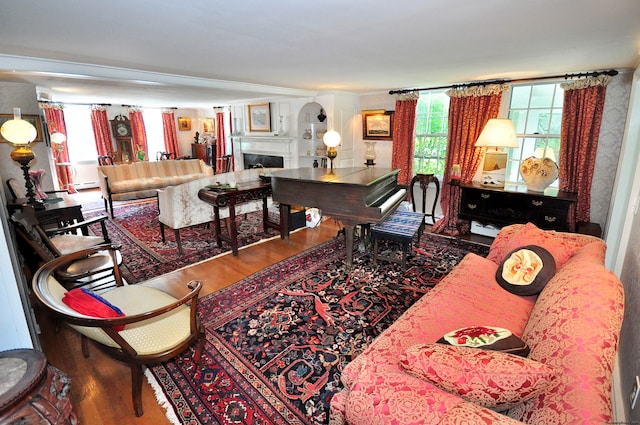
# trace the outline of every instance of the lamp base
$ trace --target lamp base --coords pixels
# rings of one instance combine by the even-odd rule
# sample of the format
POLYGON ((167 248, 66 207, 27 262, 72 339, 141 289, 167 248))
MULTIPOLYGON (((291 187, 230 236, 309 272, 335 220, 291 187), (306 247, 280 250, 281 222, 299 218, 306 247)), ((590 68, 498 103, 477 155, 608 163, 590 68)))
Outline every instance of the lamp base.
POLYGON ((372 167, 376 165, 376 164, 374 159, 366 159, 366 162, 363 164, 366 165, 368 167, 372 167))

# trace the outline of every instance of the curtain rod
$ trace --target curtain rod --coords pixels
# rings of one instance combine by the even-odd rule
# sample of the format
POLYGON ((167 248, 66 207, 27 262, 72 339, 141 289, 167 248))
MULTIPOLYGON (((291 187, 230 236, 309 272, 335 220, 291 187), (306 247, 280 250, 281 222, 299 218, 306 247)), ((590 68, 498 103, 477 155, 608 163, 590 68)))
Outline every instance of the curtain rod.
POLYGON ((490 80, 474 82, 453 84, 436 87, 390 90, 389 95, 398 94, 404 94, 412 92, 433 90, 468 87, 496 84, 510 83, 532 81, 555 79, 563 78, 566 79, 586 77, 596 77, 600 75, 616 76, 619 72, 614 69, 604 71, 596 71, 571 74, 557 75, 531 78, 509 79, 504 79, 490 80))
MULTIPOLYGON (((100 106, 105 106, 109 107, 114 105, 107 103, 90 103, 68 102, 61 101, 43 100, 38 100, 39 103, 61 104, 66 105, 87 106, 91 106, 95 105, 100 106)), ((168 109, 177 110, 177 107, 147 107, 153 109, 168 109)), ((135 105, 129 105, 121 104, 120 106, 127 108, 128 107, 133 107, 140 108, 144 109, 146 107, 135 105)))

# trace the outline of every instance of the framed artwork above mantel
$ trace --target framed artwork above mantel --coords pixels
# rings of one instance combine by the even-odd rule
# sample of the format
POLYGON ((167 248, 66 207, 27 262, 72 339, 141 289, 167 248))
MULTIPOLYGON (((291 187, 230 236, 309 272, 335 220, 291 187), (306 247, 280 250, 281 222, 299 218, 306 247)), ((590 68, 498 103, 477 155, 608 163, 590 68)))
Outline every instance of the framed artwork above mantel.
POLYGON ((270 104, 267 102, 258 104, 248 105, 249 131, 252 132, 271 132, 270 115, 270 104))

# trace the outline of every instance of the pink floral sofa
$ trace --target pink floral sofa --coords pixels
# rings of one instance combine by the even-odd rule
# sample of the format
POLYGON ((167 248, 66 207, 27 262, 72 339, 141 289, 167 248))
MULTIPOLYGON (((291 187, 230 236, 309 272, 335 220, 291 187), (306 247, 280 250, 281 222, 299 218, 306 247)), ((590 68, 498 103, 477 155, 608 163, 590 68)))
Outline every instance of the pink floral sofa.
POLYGON ((541 230, 531 224, 506 226, 497 236, 487 257, 468 254, 452 272, 416 303, 366 349, 344 368, 341 378, 345 388, 331 399, 330 424, 517 424, 599 424, 612 422, 611 392, 613 367, 623 315, 624 296, 621 282, 604 265, 605 245, 602 240, 590 236, 541 230), (496 272, 505 257, 513 250, 526 245, 542 246, 551 253, 556 263, 555 273, 538 295, 520 296, 503 289, 496 281, 496 272), (449 331, 472 326, 492 326, 507 329, 524 341, 531 350, 527 358, 495 351, 434 343, 449 331))

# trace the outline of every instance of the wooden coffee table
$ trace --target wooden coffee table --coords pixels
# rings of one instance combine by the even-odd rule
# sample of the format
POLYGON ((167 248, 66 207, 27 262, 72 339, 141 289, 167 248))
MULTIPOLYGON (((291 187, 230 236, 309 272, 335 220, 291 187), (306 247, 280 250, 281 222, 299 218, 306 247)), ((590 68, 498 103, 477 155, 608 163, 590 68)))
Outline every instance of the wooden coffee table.
POLYGON ((222 247, 223 240, 231 244, 233 256, 238 256, 238 246, 235 205, 261 199, 263 203, 263 224, 264 232, 267 233, 269 228, 274 228, 280 230, 280 224, 270 222, 268 218, 267 198, 272 195, 271 183, 260 181, 251 181, 237 184, 236 188, 215 188, 211 189, 205 188, 201 189, 198 193, 198 197, 203 201, 212 205, 214 209, 214 222, 218 247, 222 247), (227 220, 228 235, 223 235, 221 232, 219 209, 224 207, 229 207, 229 216, 227 220))

